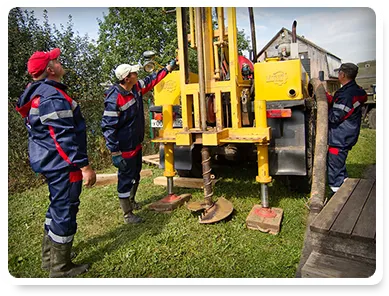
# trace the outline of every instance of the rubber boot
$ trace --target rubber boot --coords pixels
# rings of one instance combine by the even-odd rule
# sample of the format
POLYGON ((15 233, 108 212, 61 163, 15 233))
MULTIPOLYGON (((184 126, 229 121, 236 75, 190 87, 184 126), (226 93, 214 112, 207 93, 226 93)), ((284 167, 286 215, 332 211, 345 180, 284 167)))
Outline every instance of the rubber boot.
MULTIPOLYGON (((49 271, 50 269, 50 256, 51 244, 51 240, 49 236, 48 237, 48 233, 45 229, 44 232, 42 243, 42 253, 41 258, 42 256, 42 261, 41 268, 44 270, 49 271)), ((70 257, 72 259, 74 259, 76 257, 76 253, 72 251, 70 257)))
POLYGON ((42 261, 41 268, 44 270, 49 270, 50 268, 50 254, 51 244, 51 240, 48 235, 48 231, 44 230, 44 234, 42 242, 42 253, 41 258, 42 256, 42 261))
POLYGON ((130 201, 129 198, 119 198, 120 205, 123 212, 124 218, 125 223, 130 224, 134 224, 143 222, 143 219, 138 216, 137 216, 132 213, 132 206, 130 201))
POLYGON ((135 201, 135 198, 139 183, 134 183, 131 189, 129 199, 133 210, 139 210, 143 207, 140 204, 135 201))
POLYGON ((50 260, 50 271, 49 278, 75 277, 87 271, 89 267, 89 264, 80 264, 82 265, 74 264, 71 260, 71 252, 73 241, 65 244, 61 244, 51 241, 50 260))

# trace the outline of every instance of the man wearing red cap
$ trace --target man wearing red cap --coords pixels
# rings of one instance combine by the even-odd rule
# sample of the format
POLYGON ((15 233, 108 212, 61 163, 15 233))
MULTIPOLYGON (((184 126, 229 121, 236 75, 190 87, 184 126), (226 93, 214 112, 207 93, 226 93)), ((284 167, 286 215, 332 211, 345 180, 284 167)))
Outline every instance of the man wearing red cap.
POLYGON ((50 204, 46 216, 42 246, 42 268, 50 271, 50 277, 74 277, 88 270, 89 264, 76 265, 71 260, 71 250, 74 236, 77 229, 76 217, 80 202, 79 198, 81 191, 83 178, 85 186, 92 186, 96 180, 96 176, 88 161, 86 139, 86 129, 85 122, 78 105, 66 92, 67 86, 60 82, 65 72, 58 58, 60 54, 60 49, 56 48, 48 52, 37 51, 29 58, 27 65, 28 71, 34 81, 28 85, 18 102, 16 108, 23 118, 27 129, 29 142, 28 146, 30 163, 34 172, 43 174, 48 184, 50 204))
POLYGON ((105 108, 101 125, 106 142, 107 147, 111 153, 114 166, 118 168, 118 185, 117 185, 119 201, 123 212, 125 223, 141 223, 143 219, 133 214, 133 210, 140 209, 140 205, 134 201, 140 178, 140 173, 142 166, 142 144, 144 136, 144 123, 143 95, 148 92, 173 70, 176 64, 176 59, 173 59, 166 67, 138 81, 138 77, 137 73, 139 69, 138 65, 121 64, 114 71, 119 83, 114 84, 105 94, 105 108))

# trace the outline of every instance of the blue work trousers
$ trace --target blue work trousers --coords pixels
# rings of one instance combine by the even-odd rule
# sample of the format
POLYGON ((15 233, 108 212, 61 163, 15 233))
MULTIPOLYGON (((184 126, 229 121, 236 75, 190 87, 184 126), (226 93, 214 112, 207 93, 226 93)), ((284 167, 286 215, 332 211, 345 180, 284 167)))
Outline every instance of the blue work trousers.
POLYGON ((126 159, 125 154, 123 157, 126 162, 126 168, 123 170, 118 169, 118 180, 117 189, 119 198, 129 198, 130 196, 131 189, 135 183, 139 183, 140 179, 140 172, 142 168, 142 150, 140 150, 133 156, 126 159))
POLYGON ((328 183, 332 191, 335 192, 338 190, 348 176, 346 168, 346 160, 348 155, 349 149, 344 149, 342 148, 332 147, 330 145, 327 156, 328 179, 328 183))
POLYGON ((82 173, 80 169, 77 169, 72 171, 66 170, 57 172, 45 173, 44 175, 47 181, 50 194, 49 198, 50 202, 46 215, 45 228, 50 238, 55 242, 64 244, 72 241, 77 229, 76 215, 79 209, 80 199, 79 199, 82 189, 82 173))

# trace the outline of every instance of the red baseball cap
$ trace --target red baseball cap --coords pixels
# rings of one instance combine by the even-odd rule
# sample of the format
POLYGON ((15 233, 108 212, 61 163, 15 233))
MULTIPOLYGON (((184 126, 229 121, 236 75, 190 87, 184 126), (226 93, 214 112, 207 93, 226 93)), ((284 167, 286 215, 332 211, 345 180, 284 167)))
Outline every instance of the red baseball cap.
POLYGON ((28 71, 33 78, 39 77, 45 70, 49 62, 50 61, 58 58, 60 54, 60 49, 58 48, 54 48, 54 49, 48 52, 38 51, 34 52, 32 56, 29 59, 27 63, 27 67, 28 71))

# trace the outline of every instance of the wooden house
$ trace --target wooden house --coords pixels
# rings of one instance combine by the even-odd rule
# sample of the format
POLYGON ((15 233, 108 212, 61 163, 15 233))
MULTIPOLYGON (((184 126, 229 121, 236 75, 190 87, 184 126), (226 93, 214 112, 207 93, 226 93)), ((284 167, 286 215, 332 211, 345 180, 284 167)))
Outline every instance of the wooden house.
MULTIPOLYGON (((302 36, 296 34, 299 54, 304 69, 308 74, 309 78, 319 78, 319 71, 324 71, 324 83, 326 88, 329 92, 333 92, 338 89, 340 85, 337 78, 338 76, 334 69, 339 68, 342 62, 340 58, 313 43, 302 36)), ((257 55, 257 62, 263 62, 267 58, 280 56, 279 45, 291 43, 292 37, 292 32, 289 30, 283 27, 265 46, 257 55)))

